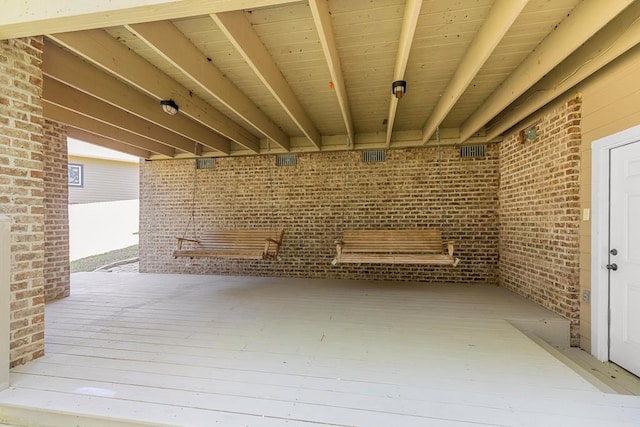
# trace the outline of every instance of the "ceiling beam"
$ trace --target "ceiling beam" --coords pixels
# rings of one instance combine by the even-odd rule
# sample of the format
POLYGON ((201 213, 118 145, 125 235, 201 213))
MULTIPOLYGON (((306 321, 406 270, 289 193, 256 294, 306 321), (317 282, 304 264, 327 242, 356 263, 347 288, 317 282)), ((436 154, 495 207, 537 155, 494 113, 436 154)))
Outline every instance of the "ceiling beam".
POLYGON ((640 2, 636 2, 615 18, 606 26, 536 84, 499 116, 494 121, 490 122, 486 130, 486 138, 491 139, 501 134, 527 117, 543 107, 629 50, 640 44, 640 2))
POLYGON ((172 99, 180 106, 180 112, 223 135, 255 153, 259 152, 259 140, 237 124, 230 120, 217 110, 141 57, 116 40, 103 30, 89 30, 85 31, 55 34, 48 37, 82 57, 158 100, 167 99, 172 99))
POLYGON ((337 48, 327 0, 309 0, 309 4, 322 46, 338 101, 349 140, 352 146, 355 141, 355 132, 345 84, 340 59, 337 48))
POLYGON ((536 48, 502 83, 461 126, 461 138, 463 142, 470 137, 538 81, 546 74, 571 54, 611 20, 633 2, 633 0, 586 0, 579 3, 571 12, 536 48))
POLYGON ((159 103, 155 100, 142 93, 50 42, 46 42, 43 54, 43 73, 64 83, 142 118, 215 150, 225 154, 230 154, 230 145, 228 139, 212 130, 192 121, 187 117, 179 113, 173 117, 164 113, 159 103))
POLYGON ((128 24, 171 19, 244 9, 278 5, 290 3, 295 0, 144 0, 144 5, 128 0, 89 1, 49 0, 21 0, 19 5, 10 6, 5 1, 0 16, 0 39, 18 38, 39 35, 108 27, 128 24))
MULTIPOLYGON (((407 0, 405 5, 402 28, 401 29, 400 38, 392 82, 404 79, 407 64, 422 4, 422 0, 407 0)), ((394 123, 399 99, 391 93, 389 112, 387 122, 386 143, 386 147, 390 146, 394 123)))
POLYGON ((64 84, 50 77, 45 76, 43 80, 43 100, 93 118, 97 120, 164 144, 182 152, 194 154, 199 154, 201 150, 199 145, 193 141, 131 114, 123 110, 64 84))
MULTIPOLYGON (((339 151, 377 149, 385 149, 386 145, 386 134, 379 132, 374 132, 370 133, 360 133, 356 134, 356 141, 350 148, 344 144, 347 134, 337 135, 322 136, 322 151, 339 151)), ((392 149, 398 149, 414 147, 418 148, 423 146, 421 141, 422 133, 421 129, 394 131, 392 149)), ((459 128, 440 128, 440 145, 460 145, 459 128)), ((292 152, 303 153, 316 152, 308 145, 301 145, 295 144, 304 137, 296 137, 291 139, 293 144, 292 152)), ((472 137, 466 144, 487 144, 500 142, 502 138, 497 138, 490 140, 480 136, 472 137)), ((436 143, 435 137, 431 140, 436 143)))
POLYGON ((68 127, 67 132, 67 136, 75 139, 124 153, 142 158, 149 159, 152 154, 151 152, 131 146, 120 141, 94 134, 85 130, 72 127, 68 127))
POLYGON ((529 0, 497 0, 492 7, 487 17, 468 48, 446 88, 439 98, 438 102, 423 128, 422 144, 426 144, 454 106, 517 18, 529 0))
POLYGON ((267 88, 307 138, 316 148, 320 150, 321 140, 320 135, 312 121, 304 110, 288 83, 270 54, 259 38, 243 11, 237 11, 210 15, 213 19, 267 88))
POLYGON ((43 111, 46 118, 78 129, 82 129, 93 134, 120 141, 126 144, 154 154, 159 154, 170 157, 174 157, 176 153, 174 148, 130 132, 79 113, 51 103, 47 100, 43 100, 43 111))
POLYGON ((289 137, 233 83, 176 27, 167 21, 142 24, 128 25, 127 29, 133 33, 145 43, 196 83, 204 90, 217 99, 257 130, 286 150, 289 150, 289 137))

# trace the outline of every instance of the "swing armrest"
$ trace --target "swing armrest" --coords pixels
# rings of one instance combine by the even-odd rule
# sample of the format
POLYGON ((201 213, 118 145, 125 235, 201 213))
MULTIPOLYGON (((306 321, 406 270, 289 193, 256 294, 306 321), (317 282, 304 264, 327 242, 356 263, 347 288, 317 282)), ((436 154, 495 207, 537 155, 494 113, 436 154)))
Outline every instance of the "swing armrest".
POLYGON ((178 250, 181 250, 183 245, 183 242, 188 241, 186 242, 191 242, 196 243, 199 245, 201 245, 201 241, 196 239, 192 239, 181 237, 177 237, 178 243, 178 250))
POLYGON ((272 238, 266 238, 265 241, 264 252, 265 256, 268 256, 270 247, 272 243, 276 245, 275 252, 275 256, 277 257, 281 243, 281 241, 276 240, 272 238))
POLYGON ((337 253, 340 254, 342 253, 342 249, 344 245, 344 241, 342 240, 335 240, 334 243, 336 246, 337 253))
POLYGON ((453 257, 454 249, 454 241, 447 241, 449 242, 444 242, 444 246, 445 244, 447 248, 447 254, 449 257, 453 257))
POLYGON ((186 241, 197 243, 201 243, 202 242, 198 239, 192 239, 180 237, 177 237, 177 238, 179 242, 186 241))
POLYGON ((270 258, 279 259, 279 251, 283 240, 284 230, 270 230, 268 235, 265 238, 264 254, 265 258, 270 258), (276 246, 272 250, 272 244, 276 246))

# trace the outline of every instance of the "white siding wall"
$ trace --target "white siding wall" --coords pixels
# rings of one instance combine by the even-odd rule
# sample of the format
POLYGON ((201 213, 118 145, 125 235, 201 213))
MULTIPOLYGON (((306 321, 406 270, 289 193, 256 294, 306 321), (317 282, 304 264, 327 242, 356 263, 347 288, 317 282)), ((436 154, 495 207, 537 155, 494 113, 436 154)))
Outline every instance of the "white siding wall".
POLYGON ((135 163, 119 161, 99 159, 69 155, 69 164, 83 164, 83 187, 69 186, 69 204, 139 199, 139 164, 135 163))
MULTIPOLYGON (((640 124, 640 81, 637 77, 640 73, 640 47, 636 47, 619 60, 580 87, 583 96, 580 200, 582 210, 591 208, 592 151, 591 147, 594 140, 613 134, 640 124)), ((590 218, 583 216, 580 226, 580 250, 581 254, 580 265, 580 284, 581 292, 591 290, 591 223, 590 218)), ((581 300, 580 322, 581 326, 581 347, 587 351, 591 350, 591 305, 581 300)))

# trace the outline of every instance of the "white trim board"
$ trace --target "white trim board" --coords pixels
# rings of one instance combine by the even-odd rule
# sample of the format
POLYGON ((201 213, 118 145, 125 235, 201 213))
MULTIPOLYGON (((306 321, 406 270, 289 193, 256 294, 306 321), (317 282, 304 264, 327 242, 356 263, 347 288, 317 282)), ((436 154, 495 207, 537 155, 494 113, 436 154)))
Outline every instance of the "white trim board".
POLYGON ((593 356, 602 361, 609 361, 609 312, 608 271, 606 267, 608 260, 609 196, 610 150, 621 146, 640 141, 640 126, 636 126, 623 131, 595 140, 592 145, 592 213, 591 262, 591 308, 592 322, 591 333, 592 343, 591 352, 593 356))
POLYGON ((0 214, 0 349, 4 349, 0 353, 0 391, 9 387, 10 377, 9 367, 10 361, 9 343, 10 339, 10 253, 11 243, 10 239, 11 221, 9 217, 0 214))

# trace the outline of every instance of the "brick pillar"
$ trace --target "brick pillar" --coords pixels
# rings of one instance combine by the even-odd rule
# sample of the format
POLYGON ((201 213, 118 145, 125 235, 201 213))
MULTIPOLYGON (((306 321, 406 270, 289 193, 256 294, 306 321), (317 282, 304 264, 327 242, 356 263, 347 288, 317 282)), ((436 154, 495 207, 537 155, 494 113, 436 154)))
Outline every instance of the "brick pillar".
POLYGON ((41 99, 42 91, 42 37, 0 40, 0 213, 8 216, 11 221, 11 264, 10 365, 15 366, 44 355, 44 280, 43 273, 44 251, 44 218, 43 153, 42 146, 43 116, 41 99))
POLYGON ((46 302, 69 296, 70 290, 69 239, 68 204, 68 167, 67 144, 67 130, 65 126, 49 120, 45 120, 43 146, 44 156, 43 160, 44 166, 44 274, 45 282, 44 287, 46 302))

